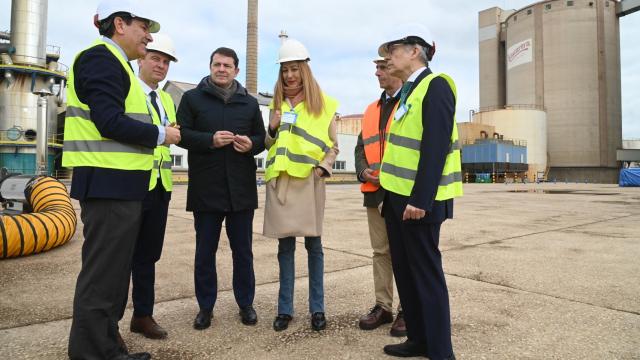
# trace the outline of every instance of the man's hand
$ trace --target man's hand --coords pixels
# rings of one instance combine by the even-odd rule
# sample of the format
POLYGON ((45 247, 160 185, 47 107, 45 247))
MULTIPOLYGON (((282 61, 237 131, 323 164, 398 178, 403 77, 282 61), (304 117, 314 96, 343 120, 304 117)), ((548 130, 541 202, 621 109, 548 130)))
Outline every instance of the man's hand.
POLYGON ((275 110, 272 114, 272 115, 269 121, 269 128, 275 131, 276 130, 277 130, 280 125, 281 121, 281 114, 280 110, 275 110))
POLYGON ((179 128, 179 126, 165 126, 165 139, 163 145, 178 144, 181 140, 181 136, 179 128))
POLYGON ((232 132, 223 130, 221 131, 217 131, 213 136, 213 144, 214 148, 220 148, 225 146, 234 142, 234 135, 232 132))
POLYGON ((323 168, 319 167, 315 167, 314 170, 314 171, 318 178, 319 177, 323 177, 325 173, 325 170, 323 168))
POLYGON ((402 220, 418 220, 423 218, 426 214, 425 210, 417 208, 413 206, 408 204, 405 209, 403 215, 402 220))
POLYGON ((367 168, 362 171, 361 175, 363 179, 364 180, 371 183, 375 185, 379 185, 379 177, 376 175, 374 175, 374 170, 369 168, 367 168))
POLYGON ((246 136, 242 135, 235 135, 233 139, 233 146, 235 150, 241 153, 245 153, 251 150, 252 148, 252 142, 250 138, 246 136))

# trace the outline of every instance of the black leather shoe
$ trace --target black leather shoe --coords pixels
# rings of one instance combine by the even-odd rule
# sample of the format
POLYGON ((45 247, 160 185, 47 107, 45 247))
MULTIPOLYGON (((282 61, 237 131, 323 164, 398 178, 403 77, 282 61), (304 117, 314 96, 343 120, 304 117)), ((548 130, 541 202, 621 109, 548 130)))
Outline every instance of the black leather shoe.
POLYGON ((384 346, 384 352, 388 355, 396 357, 408 357, 427 356, 427 348, 425 344, 421 344, 417 343, 408 340, 402 343, 384 346))
POLYGON ((126 354, 122 354, 115 358, 115 360, 149 360, 151 359, 151 355, 149 353, 145 352, 139 352, 141 353, 126 354))
POLYGON ((317 312, 312 314, 311 319, 311 325, 313 330, 318 331, 323 330, 325 329, 327 324, 324 313, 322 312, 317 312))
POLYGON ((240 309, 239 314, 241 317, 241 322, 245 325, 254 325, 256 324, 258 320, 256 312, 253 306, 252 305, 248 305, 248 306, 241 308, 240 309))
POLYGON ((289 323, 292 319, 292 316, 287 314, 278 314, 273 323, 273 327, 275 331, 282 331, 288 328, 289 323))
POLYGON ((194 321, 193 325, 194 329, 201 330, 203 330, 211 326, 212 311, 210 310, 205 310, 201 309, 197 315, 194 321))

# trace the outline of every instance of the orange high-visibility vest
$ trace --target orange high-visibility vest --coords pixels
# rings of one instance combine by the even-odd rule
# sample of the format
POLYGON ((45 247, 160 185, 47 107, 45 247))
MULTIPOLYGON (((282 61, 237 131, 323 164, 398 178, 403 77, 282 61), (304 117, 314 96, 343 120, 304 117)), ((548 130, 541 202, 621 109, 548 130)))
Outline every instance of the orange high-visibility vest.
MULTIPOLYGON (((365 157, 370 168, 374 170, 374 175, 378 175, 385 144, 384 134, 389 131, 395 109, 391 113, 386 125, 385 133, 380 132, 381 102, 379 99, 369 105, 365 111, 362 122, 362 139, 364 146, 365 157)), ((361 192, 374 192, 378 190, 380 186, 369 182, 361 183, 361 192)))

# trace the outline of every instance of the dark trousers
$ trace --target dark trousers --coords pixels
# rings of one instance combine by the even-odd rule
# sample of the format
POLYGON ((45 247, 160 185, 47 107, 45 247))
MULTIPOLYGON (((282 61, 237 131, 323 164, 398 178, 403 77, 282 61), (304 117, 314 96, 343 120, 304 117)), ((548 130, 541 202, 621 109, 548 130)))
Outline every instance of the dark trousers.
POLYGON ((441 254, 438 248, 441 222, 430 223, 424 220, 415 220, 403 221, 402 217, 408 198, 389 193, 385 198, 384 213, 388 233, 393 269, 401 304, 404 311, 407 330, 407 336, 409 340, 427 345, 429 358, 433 360, 444 359, 452 355, 449 297, 442 266, 441 254))
POLYGON ((155 275, 155 263, 160 259, 163 246, 169 204, 171 193, 166 191, 159 180, 157 186, 152 190, 148 192, 142 204, 142 221, 133 257, 132 268, 132 300, 134 309, 133 316, 153 316, 155 275))
POLYGON ((196 234, 196 243, 194 277, 196 297, 200 308, 206 310, 213 310, 217 297, 217 287, 216 256, 223 220, 225 220, 227 234, 232 252, 233 264, 233 289, 236 302, 241 308, 253 304, 255 292, 255 278, 253 266, 252 239, 254 209, 232 212, 194 212, 194 222, 196 234))
POLYGON ((142 203, 138 201, 131 201, 100 199, 88 199, 80 202, 84 239, 82 250, 82 267, 77 280, 73 306, 73 316, 69 340, 68 354, 71 359, 110 359, 117 356, 120 350, 117 342, 118 322, 123 316, 127 301, 132 258, 140 225, 142 203))

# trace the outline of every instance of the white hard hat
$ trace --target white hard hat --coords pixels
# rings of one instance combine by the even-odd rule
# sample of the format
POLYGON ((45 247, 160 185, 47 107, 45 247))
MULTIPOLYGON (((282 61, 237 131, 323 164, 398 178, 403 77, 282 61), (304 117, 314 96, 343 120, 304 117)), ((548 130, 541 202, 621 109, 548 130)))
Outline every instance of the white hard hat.
POLYGON ((427 48, 431 48, 433 53, 432 52, 431 57, 435 51, 435 43, 432 34, 426 26, 416 23, 403 23, 396 28, 393 34, 389 38, 393 39, 380 45, 378 53, 381 57, 385 57, 387 55, 389 47, 396 44, 416 44, 427 48))
POLYGON ((149 9, 144 9, 140 6, 139 1, 121 0, 104 0, 99 3, 96 13, 97 20, 101 21, 107 18, 114 13, 123 12, 128 13, 133 17, 143 19, 149 21, 149 33, 157 33, 160 29, 160 24, 156 21, 151 19, 143 15, 149 13, 149 9))
POLYGON ((175 48, 173 42, 169 36, 163 33, 158 33, 153 35, 153 41, 147 44, 147 51, 154 51, 162 53, 168 56, 175 62, 179 61, 176 56, 175 48))
POLYGON ((379 56, 377 57, 372 61, 376 64, 380 62, 386 62, 386 59, 384 58, 385 57, 379 56))
POLYGON ((309 53, 304 45, 300 42, 294 39, 286 39, 281 45, 279 51, 279 55, 277 63, 282 63, 290 61, 309 61, 310 59, 309 53))

